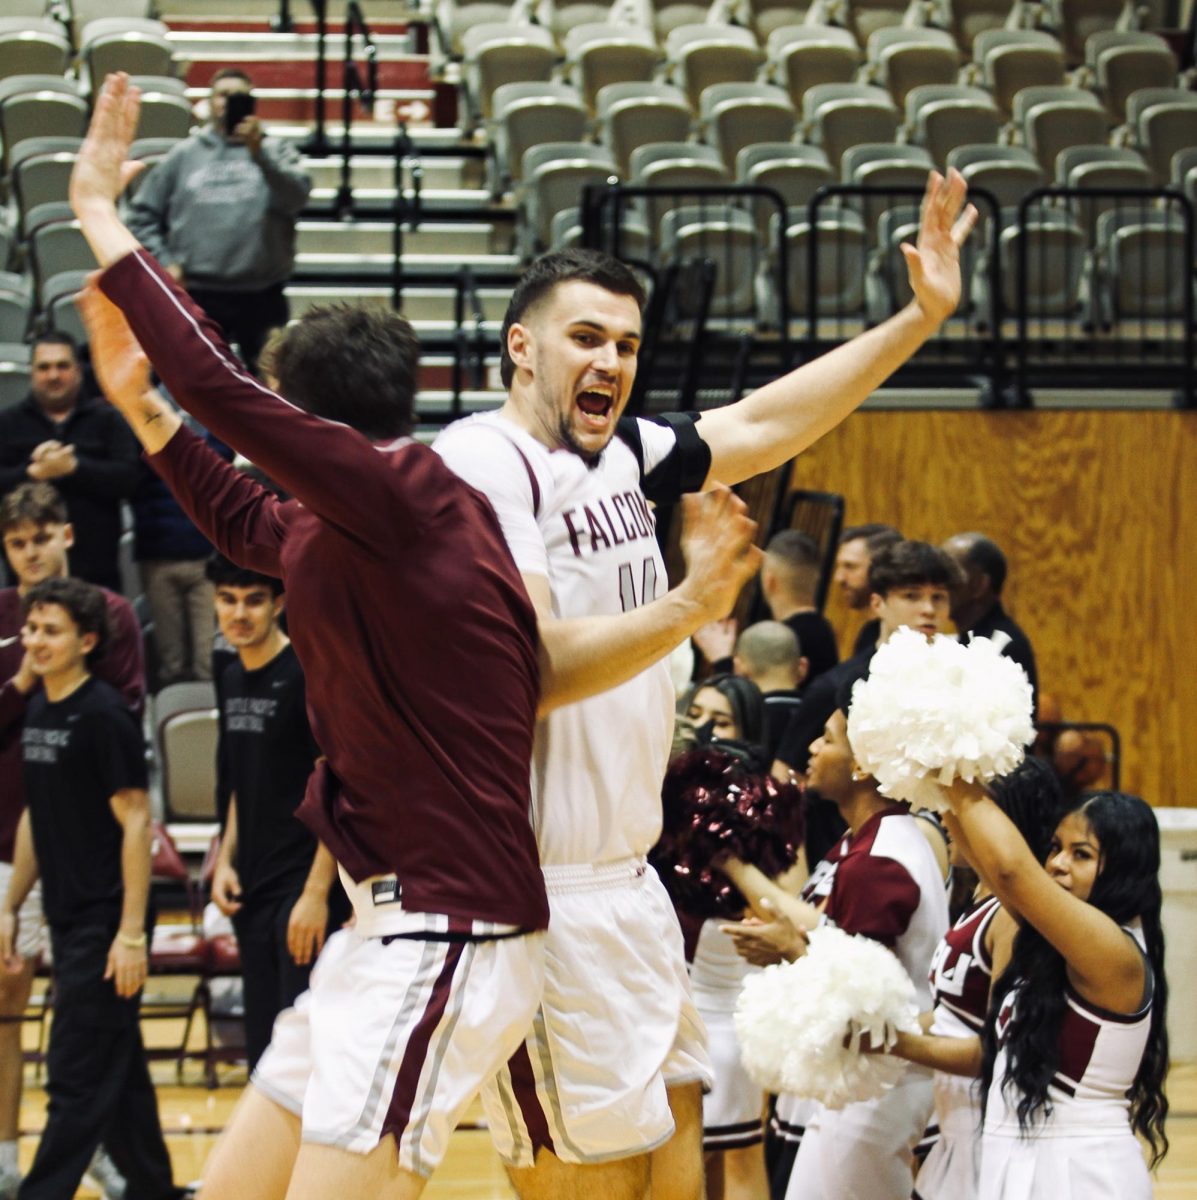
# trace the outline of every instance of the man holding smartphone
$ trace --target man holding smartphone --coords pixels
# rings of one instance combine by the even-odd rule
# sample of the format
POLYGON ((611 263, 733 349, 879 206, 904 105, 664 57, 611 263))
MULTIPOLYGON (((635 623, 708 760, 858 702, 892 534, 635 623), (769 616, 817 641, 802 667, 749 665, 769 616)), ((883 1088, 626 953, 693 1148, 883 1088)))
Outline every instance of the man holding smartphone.
POLYGON ((306 202, 311 185, 293 144, 266 135, 257 114, 250 76, 238 68, 224 68, 213 76, 209 101, 210 122, 177 146, 140 181, 128 220, 137 237, 188 290, 198 305, 221 326, 229 342, 236 344, 244 361, 253 369, 269 329, 287 324, 289 313, 284 288, 293 267, 296 218, 306 202))

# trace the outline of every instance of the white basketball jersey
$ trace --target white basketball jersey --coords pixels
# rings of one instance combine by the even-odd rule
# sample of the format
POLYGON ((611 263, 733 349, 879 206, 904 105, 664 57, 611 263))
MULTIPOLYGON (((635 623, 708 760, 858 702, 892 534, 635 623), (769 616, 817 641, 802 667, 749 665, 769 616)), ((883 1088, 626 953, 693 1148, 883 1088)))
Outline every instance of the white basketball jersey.
MULTIPOLYGON (((566 449, 551 450, 498 413, 486 413, 453 424, 438 437, 434 447, 454 472, 490 498, 519 571, 549 579, 554 616, 565 619, 624 613, 665 594, 669 583, 656 539, 654 514, 642 488, 643 478, 678 448, 673 428, 642 420, 635 422, 643 453, 643 474, 636 452, 617 434, 593 467, 566 449)), ((538 723, 532 768, 532 817, 543 865, 597 863, 646 854, 659 837, 661 822, 660 790, 672 737, 675 697, 666 660, 612 690, 555 710, 538 723)))

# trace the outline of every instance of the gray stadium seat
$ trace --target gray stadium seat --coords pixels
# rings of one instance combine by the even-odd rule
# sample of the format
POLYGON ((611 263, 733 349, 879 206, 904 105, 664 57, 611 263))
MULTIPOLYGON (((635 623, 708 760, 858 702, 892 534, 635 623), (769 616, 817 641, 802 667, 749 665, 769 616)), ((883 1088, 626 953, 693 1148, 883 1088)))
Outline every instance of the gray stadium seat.
POLYGON ((1126 0, 1055 0, 1056 11, 1055 15, 1068 64, 1073 67, 1084 61, 1087 41, 1094 33, 1114 30, 1127 6, 1126 0))
POLYGON ((19 350, 28 353, 28 346, 0 346, 0 411, 20 403, 28 396, 30 390, 31 372, 27 356, 23 361, 16 355, 19 350))
MULTIPOLYGON (((856 211, 823 205, 818 213, 816 260, 817 267, 816 290, 812 298, 809 283, 809 268, 812 239, 812 228, 807 210, 793 210, 787 216, 786 228, 788 287, 787 297, 791 316, 808 317, 816 308, 821 317, 850 317, 864 314, 864 283, 867 259, 867 239, 862 217, 856 211)), ((769 246, 771 251, 776 242, 776 232, 771 232, 769 246)))
POLYGON ((64 271, 89 271, 97 269, 97 264, 76 220, 45 223, 33 231, 30 240, 30 255, 36 285, 40 294, 41 284, 64 271))
POLYGON ((27 281, 21 276, 7 272, 0 272, 0 343, 9 344, 22 342, 28 333, 32 311, 32 297, 27 281))
POLYGON ((844 151, 856 144, 894 142, 900 123, 899 111, 885 89, 859 84, 825 84, 809 89, 804 96, 803 117, 809 140, 824 149, 833 167, 838 170, 844 151))
MULTIPOLYGON (((1138 152, 1130 148, 1097 145, 1071 147, 1059 152, 1056 165, 1056 183, 1080 190, 1111 189, 1151 189, 1154 184, 1151 170, 1138 152)), ((1107 197, 1077 198, 1072 206, 1083 228, 1092 236, 1102 214, 1127 202, 1107 197)))
POLYGON ((684 142, 690 133, 693 115, 684 93, 673 85, 660 83, 617 83, 608 85, 599 92, 597 100, 597 116, 600 136, 612 152, 621 170, 628 171, 633 152, 640 146, 656 143, 684 142))
POLYGON ((1105 30, 1091 35, 1086 42, 1086 63, 1094 78, 1096 90, 1103 99, 1112 118, 1119 122, 1125 119, 1127 100, 1132 93, 1144 87, 1175 85, 1177 77, 1177 63, 1167 43, 1157 35, 1150 32, 1105 30))
MULTIPOLYGON (((729 182, 729 174, 715 149, 704 145, 683 143, 659 143, 639 147, 631 154, 630 169, 631 181, 638 185, 672 189, 680 193, 694 187, 719 186, 729 182)), ((646 219, 653 233, 659 231, 662 218, 667 211, 687 201, 683 193, 676 198, 666 196, 651 199, 645 203, 646 219)))
MULTIPOLYGON (((780 194, 788 212, 804 209, 819 188, 835 183, 835 176, 824 152, 818 147, 789 143, 764 143, 745 147, 737 156, 736 179, 739 183, 770 188, 780 194)), ((753 205, 758 217, 758 230, 762 237, 767 236, 770 222, 776 213, 775 205, 761 201, 753 205)))
POLYGON ((70 45, 60 24, 52 19, 12 16, 0 17, 0 79, 32 73, 55 75, 62 75, 68 67, 71 53, 70 45))
MULTIPOLYGON (((976 189, 988 192, 995 198, 999 209, 1015 208, 1028 193, 1046 183, 1048 178, 1031 152, 1024 147, 983 144, 958 147, 948 154, 947 165, 960 171, 971 190, 976 189)), ((986 215, 982 208, 982 219, 986 215)))
POLYGON ((873 34, 881 29, 901 25, 908 6, 906 0, 847 0, 848 13, 845 24, 855 35, 861 45, 866 45, 873 34))
POLYGON ((946 0, 947 27, 963 52, 972 55, 975 39, 983 31, 1004 28, 1014 5, 1014 0, 946 0))
POLYGON ((508 24, 475 25, 464 33, 462 40, 466 79, 474 116, 485 120, 493 116, 493 95, 500 86, 520 82, 549 81, 558 55, 556 44, 550 32, 538 26, 508 24))
POLYGON ((671 31, 666 39, 665 48, 672 79, 686 94, 692 107, 697 107, 702 93, 708 87, 715 83, 753 82, 765 56, 752 32, 737 26, 683 25, 671 31))
POLYGON ((956 83, 960 67, 960 54, 952 35, 944 30, 894 26, 877 30, 869 37, 866 67, 874 81, 888 89, 899 107, 904 106, 906 96, 915 86, 956 83))
POLYGON ((559 41, 564 42, 570 32, 579 27, 608 21, 611 3, 597 3, 592 0, 538 0, 535 10, 537 23, 550 30, 559 41))
POLYGON ((925 147, 937 164, 946 164, 949 155, 956 147, 986 143, 996 143, 1003 123, 1002 115, 990 94, 983 89, 964 85, 926 85, 914 89, 906 96, 905 125, 908 140, 925 147))
POLYGON ((604 23, 580 25, 570 30, 565 39, 566 67, 570 81, 578 88, 588 106, 595 111, 599 89, 613 83, 651 80, 656 66, 662 59, 662 51, 650 29, 604 23))
MULTIPOLYGON (((621 233, 619 247, 619 257, 625 261, 647 262, 651 254, 651 240, 648 228, 642 215, 627 205, 621 215, 621 233)), ((581 243, 583 233, 580 208, 569 208, 559 212, 554 216, 551 228, 551 244, 554 249, 576 246, 581 243)))
POLYGON ((42 203, 66 200, 70 173, 82 141, 78 138, 28 138, 14 147, 10 164, 10 174, 19 217, 23 216, 42 203))
POLYGON ((974 62, 979 65, 985 86, 990 90, 999 108, 1007 115, 1013 111, 1014 96, 1024 88, 1036 86, 1063 85, 1065 81, 1065 62, 1063 48, 1057 39, 1040 30, 1002 30, 986 30, 979 34, 974 43, 974 62))
POLYGON ((0 137, 4 145, 4 168, 7 172, 13 146, 30 137, 58 136, 82 137, 86 128, 88 109, 76 83, 64 78, 45 75, 18 75, 0 81, 0 137))
POLYGON ((519 182, 524 152, 530 147, 545 142, 582 142, 587 132, 590 116, 579 93, 569 85, 554 83, 507 83, 497 89, 493 97, 492 139, 495 149, 499 184, 504 187, 519 182))
POLYGON ((80 55, 94 94, 108 73, 122 71, 135 76, 172 76, 175 72, 175 62, 172 44, 167 39, 167 27, 161 22, 148 20, 134 21, 117 18, 103 18, 88 23, 82 33, 80 55))
MULTIPOLYGON (((661 223, 661 261, 679 263, 705 260, 714 263, 716 274, 708 314, 716 318, 741 317, 753 314, 756 309, 756 262, 759 254, 755 224, 751 216, 742 210, 713 204, 704 206, 685 206, 666 212, 661 223)), ((687 295, 679 296, 679 309, 683 316, 697 315, 687 295)))
POLYGON ((1127 102, 1127 122, 1135 133, 1137 144, 1155 174, 1157 182, 1164 185, 1170 178, 1172 157, 1179 151, 1197 144, 1197 93, 1165 88, 1146 88, 1131 94, 1127 102))
POLYGON ((161 89, 153 91, 143 91, 141 98, 139 120, 136 133, 137 140, 155 138, 182 138, 188 136, 194 117, 190 104, 185 97, 178 94, 172 89, 161 89))
POLYGON ((763 43, 778 30, 787 27, 791 28, 807 20, 809 13, 808 6, 793 3, 788 0, 745 0, 749 16, 748 22, 763 43))
POLYGON ((153 704, 155 748, 161 770, 164 810, 169 821, 211 821, 216 819, 216 750, 218 735, 218 718, 215 689, 211 683, 183 683, 170 685, 157 694, 153 704))
POLYGON ((576 207, 586 185, 602 185, 617 172, 614 160, 606 147, 583 143, 542 143, 525 150, 521 173, 520 205, 522 213, 522 251, 526 259, 548 248, 552 241, 552 222, 558 213, 576 207))
POLYGON ((1185 223, 1177 210, 1162 212, 1144 206, 1113 208, 1098 217, 1097 233, 1099 251, 1101 296, 1105 312, 1112 321, 1146 318, 1178 318, 1184 315, 1186 293, 1191 294, 1194 286, 1191 264, 1186 262, 1185 223))
POLYGON ((1063 210, 1036 206, 1028 210, 1025 228, 1019 225, 1015 214, 1004 214, 999 240, 1002 286, 1006 311, 1011 316, 1017 312, 1020 278, 1019 244, 1026 236, 1028 273, 1027 310, 1031 317, 1075 317, 1080 310, 1082 282, 1087 264, 1087 238, 1072 214, 1063 210))
MULTIPOLYGON (((911 145, 866 143, 849 149, 844 154, 841 165, 842 182, 882 189, 918 189, 920 195, 926 185, 928 174, 935 166, 926 148, 911 145)), ((852 197, 846 203, 862 213, 867 234, 873 239, 877 231, 878 221, 885 210, 896 205, 905 207, 919 200, 906 197, 881 195, 877 197, 852 197)))
POLYGON ((713 84, 702 92, 700 114, 705 141, 718 149, 726 166, 732 167, 741 149, 756 142, 779 142, 788 140, 794 133, 797 115, 788 95, 784 90, 767 84, 751 83, 713 84))
POLYGON ((86 344, 88 338, 80 315, 74 303, 75 298, 82 289, 88 276, 88 271, 69 271, 50 277, 42 287, 39 301, 50 329, 70 334, 79 344, 86 344))
POLYGON ((1013 124, 1021 131, 1024 144, 1032 151, 1043 168, 1049 175, 1054 173, 1057 155, 1070 146, 1100 144, 1107 140, 1109 129, 1109 118, 1105 108, 1093 93, 1070 86, 1025 87, 1014 99, 1013 124))
POLYGON ((862 59, 861 51, 851 33, 844 29, 828 26, 791 26, 775 30, 768 38, 767 53, 769 76, 774 83, 786 88, 796 108, 803 104, 805 94, 812 87, 823 84, 852 82, 862 59))

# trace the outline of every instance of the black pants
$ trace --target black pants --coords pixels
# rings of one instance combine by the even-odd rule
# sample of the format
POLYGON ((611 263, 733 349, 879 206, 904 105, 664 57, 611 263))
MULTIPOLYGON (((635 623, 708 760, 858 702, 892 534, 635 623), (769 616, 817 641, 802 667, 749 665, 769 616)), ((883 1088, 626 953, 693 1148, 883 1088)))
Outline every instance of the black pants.
POLYGON ((287 949, 287 925, 291 910, 299 895, 297 891, 259 900, 250 897, 232 918, 239 945, 243 978, 247 1061, 251 1072, 269 1044, 275 1019, 282 1010, 291 1006, 308 985, 311 966, 298 966, 287 949))
POLYGON ((222 330, 228 343, 236 343, 242 359, 252 370, 256 370, 258 357, 268 334, 272 329, 285 326, 289 318, 289 308, 282 283, 261 291, 243 292, 211 290, 198 286, 188 286, 190 297, 222 330))
POLYGON ((183 1193, 173 1185, 171 1164, 161 1131, 155 1091, 148 1070, 139 1022, 140 996, 125 1000, 116 995, 112 982, 103 979, 107 955, 116 931, 112 925, 51 928, 54 963, 54 1005, 47 1057, 48 1118, 31 1169, 20 1186, 18 1200, 71 1200, 97 1147, 103 1143, 115 1165, 128 1181, 127 1200, 171 1200, 183 1193))

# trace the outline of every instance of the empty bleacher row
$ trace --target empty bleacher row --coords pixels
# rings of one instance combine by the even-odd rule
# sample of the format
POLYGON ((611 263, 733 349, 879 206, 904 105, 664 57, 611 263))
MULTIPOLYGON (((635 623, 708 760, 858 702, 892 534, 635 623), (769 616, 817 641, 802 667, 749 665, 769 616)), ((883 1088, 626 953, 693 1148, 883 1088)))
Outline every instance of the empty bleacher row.
MULTIPOLYGON (((978 194, 985 221, 968 257, 969 299, 961 311, 973 331, 992 327, 1021 307, 1033 316, 1080 317, 1088 327, 1109 328, 1125 317, 1176 317, 1191 291, 1192 204, 1197 198, 1197 98, 1164 37, 1124 26, 1147 11, 1083 0, 1044 5, 932 0, 905 9, 860 3, 768 8, 763 0, 698 8, 667 4, 555 5, 439 4, 436 25, 449 77, 460 80, 460 144, 489 150, 489 193, 477 192, 474 224, 456 214, 455 244, 478 246, 474 277, 504 283, 521 260, 548 248, 595 238, 581 201, 619 181, 630 198, 620 205, 620 252, 653 272, 674 261, 713 261, 718 278, 707 316, 774 326, 781 315, 876 322, 909 298, 898 243, 912 233, 917 193, 930 167, 960 169, 978 194), (1044 186, 1092 194, 1047 196, 1025 203, 1044 186), (1160 197, 1169 187, 1187 200, 1160 197)), ((28 18, 0 25, 0 124, 8 218, 0 218, 0 343, 20 342, 37 326, 75 327, 71 297, 91 259, 63 202, 74 148, 86 119, 92 79, 117 66, 142 77, 147 96, 137 153, 152 164, 191 125, 191 105, 166 25, 146 20, 92 21, 78 31, 76 53, 53 20, 28 18), (36 60, 5 48, 19 40, 38 46, 40 74, 4 74, 36 60)), ((393 222, 306 220, 300 227, 301 273, 293 292, 301 304, 320 297, 347 271, 359 282, 389 277, 393 222)), ((405 217, 405 265, 419 267, 419 247, 433 242, 430 210, 405 217)), ((493 327, 495 300, 488 296, 474 323, 493 327)), ((20 348, 0 355, 20 375, 20 348)), ((429 312, 447 308, 429 292, 429 312)))

